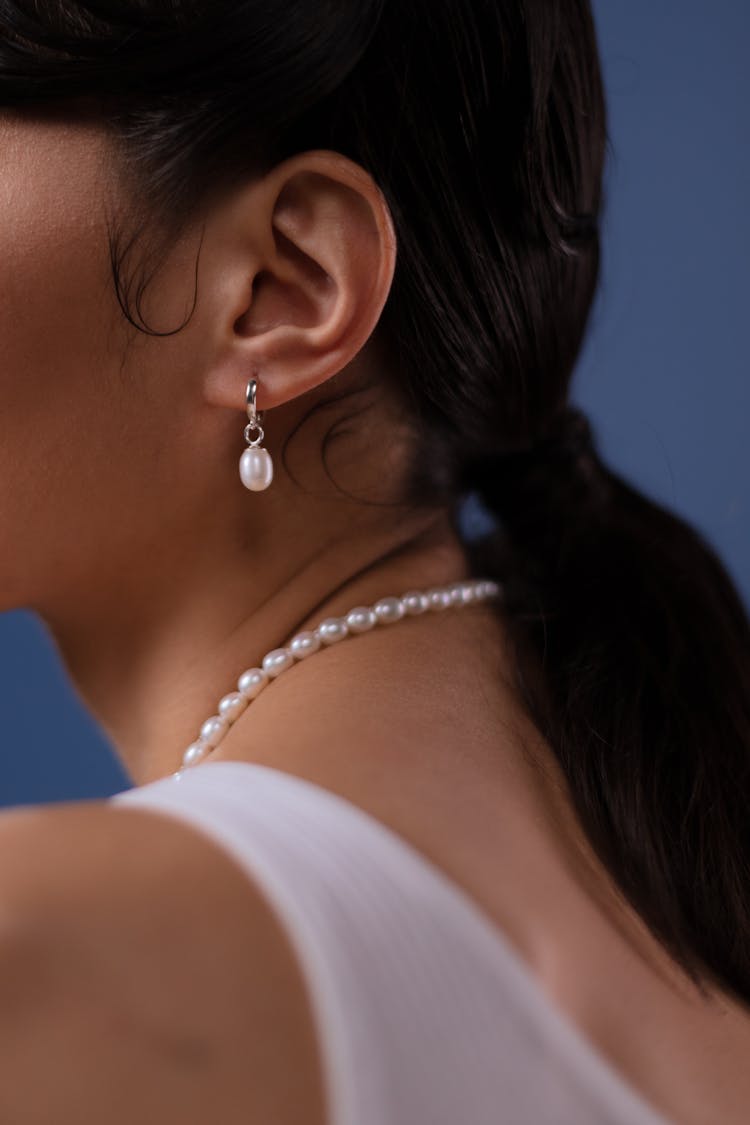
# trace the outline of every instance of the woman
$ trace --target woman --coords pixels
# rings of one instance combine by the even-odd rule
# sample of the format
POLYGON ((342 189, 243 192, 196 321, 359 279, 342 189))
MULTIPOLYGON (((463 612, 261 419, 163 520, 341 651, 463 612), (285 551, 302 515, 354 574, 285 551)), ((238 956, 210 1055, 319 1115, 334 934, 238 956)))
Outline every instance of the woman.
POLYGON ((0 817, 2 1122, 239 1122, 316 1125, 741 1123, 750 1119, 750 757, 750 626, 722 564, 692 529, 639 494, 603 463, 587 420, 569 404, 568 389, 596 285, 605 116, 594 29, 587 0, 417 0, 413 3, 196 0, 7 0, 0 9, 2 369, 2 607, 31 606, 48 625, 80 694, 111 736, 135 786, 112 799, 15 810, 0 817), (456 513, 472 490, 496 519, 486 536, 468 540, 456 513))

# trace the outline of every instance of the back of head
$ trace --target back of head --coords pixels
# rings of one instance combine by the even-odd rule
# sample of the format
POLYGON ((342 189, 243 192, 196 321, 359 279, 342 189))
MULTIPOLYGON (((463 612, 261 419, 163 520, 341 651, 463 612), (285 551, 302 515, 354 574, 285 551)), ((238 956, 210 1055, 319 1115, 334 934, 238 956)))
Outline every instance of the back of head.
MULTIPOLYGON (((110 125, 147 215, 168 240, 209 193, 311 147, 339 150, 369 170, 388 200, 398 237, 398 261, 390 295, 376 332, 391 385, 412 420, 415 440, 409 498, 457 507, 468 489, 476 489, 498 519, 494 531, 466 547, 478 571, 496 576, 506 589, 502 611, 517 647, 518 684, 531 714, 563 766, 583 828, 629 900, 684 969, 750 1000, 750 840, 746 807, 750 798, 750 625, 740 600, 717 556, 692 527, 641 495, 602 462, 587 420, 566 404, 597 281, 606 119, 595 32, 588 0, 412 0, 117 0, 6 0, 0 12, 0 102, 41 105, 100 117, 110 125)), ((117 290, 130 317, 129 293, 115 252, 117 290)))

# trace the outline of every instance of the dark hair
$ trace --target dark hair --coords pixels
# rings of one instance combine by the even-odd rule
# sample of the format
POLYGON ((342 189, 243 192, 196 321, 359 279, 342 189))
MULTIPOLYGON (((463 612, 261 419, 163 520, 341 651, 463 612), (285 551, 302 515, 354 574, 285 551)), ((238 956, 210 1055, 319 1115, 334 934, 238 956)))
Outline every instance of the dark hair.
POLYGON ((466 545, 476 573, 493 574, 505 587, 501 610, 517 653, 518 685, 531 716, 561 762, 582 827, 621 890, 670 953, 699 985, 707 978, 750 1002, 750 624, 739 597, 717 555, 692 527, 642 495, 602 463, 586 420, 568 405, 569 386, 597 283, 606 120, 595 30, 587 0, 212 0, 0 0, 0 104, 88 108, 111 126, 145 207, 176 224, 215 189, 307 148, 337 149, 370 171, 391 206, 399 244, 394 282, 376 332, 389 357, 388 372, 409 408, 417 438, 410 497, 443 503, 456 513, 468 490, 477 489, 498 520, 488 535, 466 545))

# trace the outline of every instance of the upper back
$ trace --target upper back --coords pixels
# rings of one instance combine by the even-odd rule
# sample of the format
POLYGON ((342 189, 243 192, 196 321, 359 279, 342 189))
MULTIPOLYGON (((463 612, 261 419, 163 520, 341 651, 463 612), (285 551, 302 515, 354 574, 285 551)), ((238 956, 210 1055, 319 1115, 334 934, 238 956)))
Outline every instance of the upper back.
POLYGON ((333 1099, 357 1108, 344 1122, 450 1120, 466 1122, 565 1121, 642 1123, 645 1101, 682 1125, 737 1125, 750 1119, 750 1012, 713 990, 704 998, 685 978, 619 892, 578 825, 559 763, 514 698, 511 658, 498 641, 495 619, 432 617, 433 636, 404 630, 400 649, 375 631, 364 635, 369 653, 354 672, 336 646, 326 652, 327 673, 289 689, 294 706, 269 692, 256 701, 252 729, 227 740, 199 769, 128 794, 125 799, 165 804, 227 845, 276 912, 307 981, 333 1099))

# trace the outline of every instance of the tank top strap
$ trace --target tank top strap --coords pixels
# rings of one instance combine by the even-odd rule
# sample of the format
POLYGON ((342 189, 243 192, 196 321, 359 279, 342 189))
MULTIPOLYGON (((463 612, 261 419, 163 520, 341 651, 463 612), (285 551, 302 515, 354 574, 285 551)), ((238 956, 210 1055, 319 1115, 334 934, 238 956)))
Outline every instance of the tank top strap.
POLYGON ((217 761, 114 795, 112 802, 148 807, 187 821, 225 850, 263 893, 287 934, 306 982, 323 1061, 331 1125, 563 1125, 667 1125, 583 1037, 573 1033, 561 1014, 552 1009, 512 946, 465 893, 423 855, 377 819, 339 795, 298 776, 257 763, 217 761))

